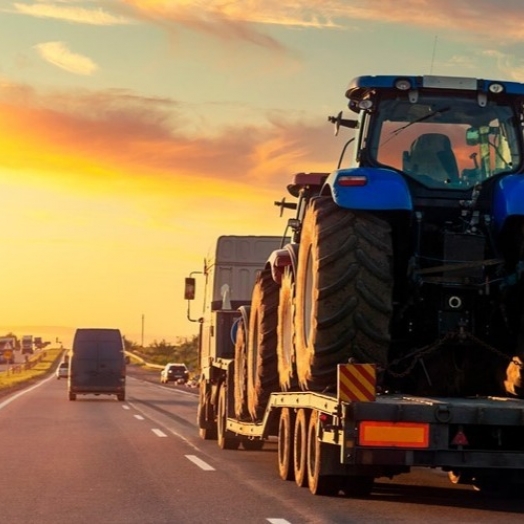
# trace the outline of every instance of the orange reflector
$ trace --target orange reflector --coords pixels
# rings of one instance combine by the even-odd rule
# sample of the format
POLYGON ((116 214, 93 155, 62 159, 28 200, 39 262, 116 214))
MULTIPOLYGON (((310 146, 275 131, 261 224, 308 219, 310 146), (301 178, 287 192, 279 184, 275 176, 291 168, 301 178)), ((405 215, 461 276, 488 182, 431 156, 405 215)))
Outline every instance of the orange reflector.
POLYGON ((429 448, 429 424, 419 423, 395 422, 363 421, 360 423, 359 440, 359 444, 363 446, 388 447, 419 448, 429 448))
POLYGON ((338 367, 338 400, 347 402, 354 401, 374 401, 376 398, 376 366, 373 364, 340 364, 338 367))

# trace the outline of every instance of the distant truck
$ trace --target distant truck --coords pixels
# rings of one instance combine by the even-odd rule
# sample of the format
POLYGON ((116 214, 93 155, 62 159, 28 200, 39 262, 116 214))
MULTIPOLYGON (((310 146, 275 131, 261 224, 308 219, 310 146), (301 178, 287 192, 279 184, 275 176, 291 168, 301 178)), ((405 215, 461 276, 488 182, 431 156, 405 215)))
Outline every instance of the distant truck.
POLYGON ((15 337, 0 337, 0 363, 14 364, 14 351, 16 347, 16 341, 15 337))
POLYGON ((32 354, 34 351, 33 336, 31 335, 25 335, 22 337, 21 346, 21 353, 24 354, 32 354))

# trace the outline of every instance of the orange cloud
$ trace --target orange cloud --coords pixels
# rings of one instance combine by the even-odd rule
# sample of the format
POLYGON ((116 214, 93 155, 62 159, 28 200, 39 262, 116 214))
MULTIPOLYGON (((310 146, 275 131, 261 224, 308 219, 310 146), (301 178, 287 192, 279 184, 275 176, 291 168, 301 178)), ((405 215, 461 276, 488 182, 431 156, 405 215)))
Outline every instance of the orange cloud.
POLYGON ((281 189, 282 179, 297 171, 330 170, 335 164, 341 143, 333 138, 331 130, 325 120, 316 124, 284 118, 269 120, 268 124, 259 127, 242 125, 225 129, 215 136, 193 136, 184 130, 186 119, 183 107, 173 100, 138 96, 124 90, 61 92, 41 94, 28 87, 17 85, 0 86, 0 165, 27 168, 43 173, 78 173, 77 177, 93 180, 120 177, 189 183, 207 180, 209 184, 225 183, 247 186, 255 184, 281 189))
POLYGON ((73 73, 81 75, 90 75, 99 68, 92 60, 87 57, 71 52, 63 42, 56 41, 38 44, 34 46, 37 51, 43 59, 60 68, 73 73))
POLYGON ((519 2, 506 2, 502 5, 498 0, 442 0, 438 2, 431 0, 383 0, 379 2, 375 0, 314 0, 298 3, 294 0, 255 0, 240 2, 223 2, 219 0, 210 0, 204 3, 196 0, 121 0, 134 16, 152 21, 168 28, 179 25, 226 39, 242 39, 261 46, 277 49, 282 46, 279 42, 261 32, 255 25, 283 25, 291 27, 343 28, 354 27, 356 22, 363 20, 380 23, 390 23, 422 28, 430 28, 434 31, 452 32, 455 38, 474 36, 487 40, 495 38, 507 41, 524 39, 524 28, 521 23, 524 12, 524 6, 519 2))
POLYGON ((49 18, 84 24, 99 25, 119 25, 133 23, 128 19, 114 16, 102 9, 88 9, 75 6, 65 6, 50 2, 44 2, 29 4, 23 4, 15 1, 11 10, 4 10, 40 18, 49 18))

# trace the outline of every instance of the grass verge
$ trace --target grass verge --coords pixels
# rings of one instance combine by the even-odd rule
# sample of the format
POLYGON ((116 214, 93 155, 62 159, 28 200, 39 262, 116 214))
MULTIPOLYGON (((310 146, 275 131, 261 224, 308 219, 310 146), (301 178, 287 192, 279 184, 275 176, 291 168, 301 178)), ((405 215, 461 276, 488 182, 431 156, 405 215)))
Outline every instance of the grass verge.
MULTIPOLYGON (((16 372, 10 371, 4 371, 0 372, 0 395, 5 395, 20 389, 51 373, 56 363, 58 362, 65 350, 60 348, 52 348, 43 350, 41 359, 35 363, 30 369, 25 369, 23 364, 20 365, 21 370, 16 372)), ((35 359, 34 355, 30 360, 35 359)))

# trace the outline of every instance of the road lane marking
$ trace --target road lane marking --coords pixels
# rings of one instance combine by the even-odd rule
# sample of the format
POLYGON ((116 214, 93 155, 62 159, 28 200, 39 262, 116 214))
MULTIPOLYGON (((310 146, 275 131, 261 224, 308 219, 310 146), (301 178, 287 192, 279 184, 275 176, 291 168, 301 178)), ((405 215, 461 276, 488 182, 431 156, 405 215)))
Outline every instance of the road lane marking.
POLYGON ((124 405, 121 407, 125 410, 130 410, 130 407, 128 405, 124 405))
POLYGON ((160 429, 154 428, 153 427, 152 432, 159 437, 167 437, 167 434, 166 434, 162 431, 160 429))
POLYGON ((136 414, 132 416, 135 416, 133 417, 139 420, 145 420, 144 417, 143 417, 140 415, 136 414))
POLYGON ((215 471, 215 468, 208 464, 204 461, 194 455, 185 455, 186 457, 187 458, 203 470, 206 471, 215 471))
POLYGON ((0 409, 4 408, 6 406, 21 396, 41 386, 45 383, 55 378, 53 374, 51 376, 32 386, 17 393, 0 403, 0 409))
POLYGON ((272 524, 290 524, 290 522, 288 520, 279 518, 269 518, 266 520, 272 524))

